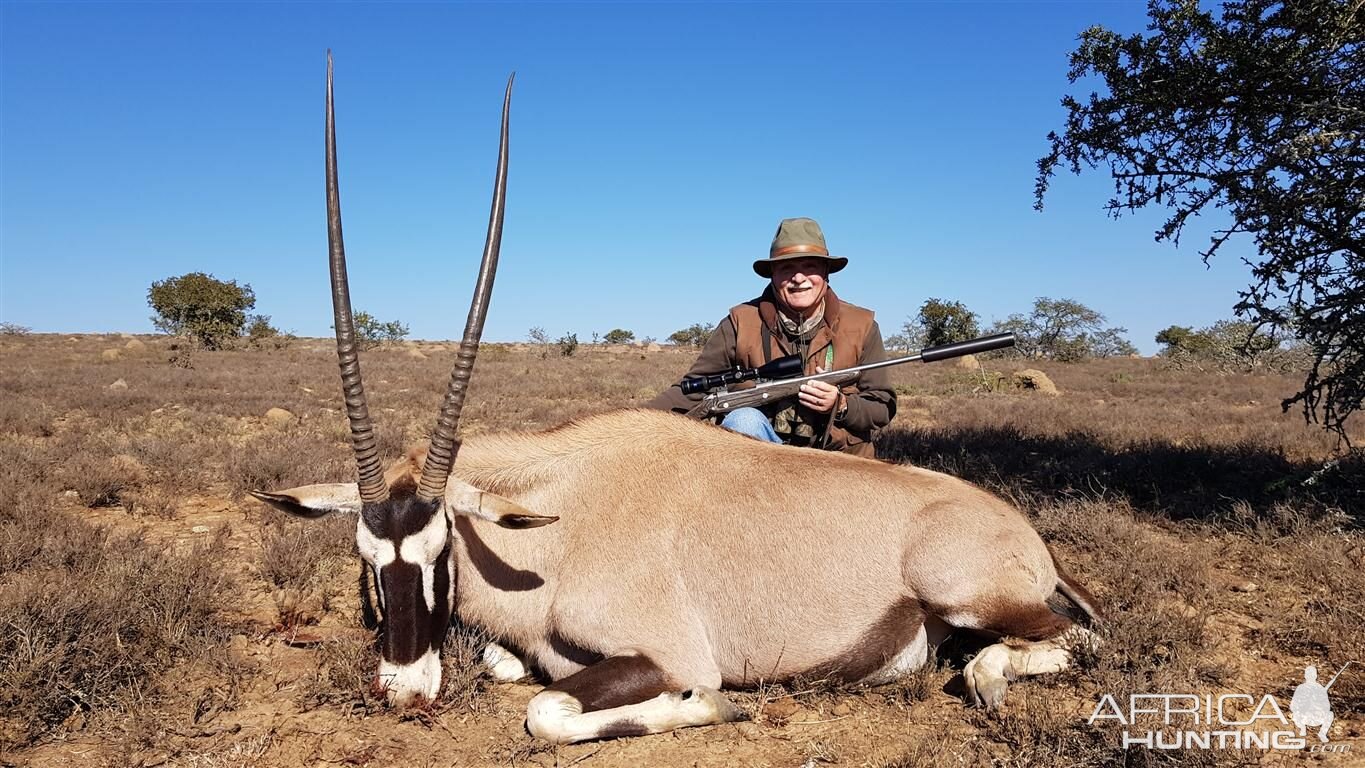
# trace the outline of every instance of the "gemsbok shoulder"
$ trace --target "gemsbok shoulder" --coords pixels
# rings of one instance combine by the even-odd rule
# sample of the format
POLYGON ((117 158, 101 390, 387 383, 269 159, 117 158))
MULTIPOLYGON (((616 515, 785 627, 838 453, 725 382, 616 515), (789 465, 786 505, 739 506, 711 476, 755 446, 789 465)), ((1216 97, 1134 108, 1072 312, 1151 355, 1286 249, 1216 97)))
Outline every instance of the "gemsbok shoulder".
POLYGON ((720 690, 801 677, 886 683, 923 665, 954 628, 1012 639, 985 647, 963 669, 970 704, 999 707, 1010 679, 1064 669, 1074 643, 1100 616, 1095 599, 1065 574, 1023 514, 1001 499, 949 475, 838 454, 764 443, 673 414, 631 409, 587 418, 544 432, 478 436, 461 445, 457 429, 496 271, 504 215, 511 79, 504 98, 499 156, 487 240, 466 328, 430 443, 411 450, 386 470, 381 464, 361 378, 348 289, 337 183, 331 59, 329 52, 326 109, 326 181, 334 318, 344 396, 358 468, 358 483, 313 485, 253 495, 288 513, 313 518, 335 513, 355 514, 362 575, 375 581, 381 659, 376 680, 394 706, 412 706, 435 698, 441 678, 440 652, 453 615, 496 640, 486 655, 498 679, 516 679, 533 670, 550 682, 528 705, 526 727, 536 736, 561 743, 649 733, 736 720, 743 714, 720 690))

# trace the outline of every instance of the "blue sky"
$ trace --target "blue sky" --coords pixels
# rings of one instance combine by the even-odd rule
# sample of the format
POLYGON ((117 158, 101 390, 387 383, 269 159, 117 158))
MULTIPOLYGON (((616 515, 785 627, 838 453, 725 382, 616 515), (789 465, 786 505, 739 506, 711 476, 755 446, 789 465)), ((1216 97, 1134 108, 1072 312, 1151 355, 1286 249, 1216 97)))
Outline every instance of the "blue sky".
POLYGON ((417 338, 459 338, 487 223, 502 88, 515 69, 506 235, 485 339, 522 340, 533 325, 587 339, 616 327, 659 338, 695 322, 713 322, 763 287, 748 265, 765 253, 780 218, 807 215, 821 222, 832 250, 851 262, 831 283, 847 299, 873 309, 889 335, 929 296, 962 301, 988 322, 1028 309, 1036 296, 1073 297, 1101 311, 1145 352, 1155 351, 1154 333, 1170 324, 1203 326, 1228 316, 1249 273, 1230 249, 1207 270, 1196 255, 1209 221, 1191 231, 1180 249, 1152 242, 1159 211, 1111 221, 1100 208, 1113 189, 1105 172, 1059 177, 1041 215, 1031 210, 1034 173, 1048 131, 1061 127, 1068 55, 1080 30, 1097 23, 1128 33, 1145 27, 1144 5, 1136 2, 964 3, 0 3, 0 319, 46 332, 151 331, 145 292, 152 281, 197 270, 253 285, 258 311, 299 335, 329 335, 322 144, 325 50, 335 51, 341 192, 354 304, 384 320, 402 319, 417 338))

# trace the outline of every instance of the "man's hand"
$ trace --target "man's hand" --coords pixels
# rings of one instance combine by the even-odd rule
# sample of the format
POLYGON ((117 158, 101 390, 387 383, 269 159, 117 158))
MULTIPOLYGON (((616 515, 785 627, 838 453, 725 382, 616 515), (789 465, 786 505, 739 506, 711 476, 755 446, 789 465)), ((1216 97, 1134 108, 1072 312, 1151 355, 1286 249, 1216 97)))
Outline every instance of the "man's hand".
MULTIPOLYGON (((826 382, 812 381, 802 385, 798 395, 801 404, 818 413, 828 413, 832 411, 838 402, 840 395, 839 389, 835 386, 826 382)), ((822 373, 826 372, 823 367, 816 367, 816 373, 822 373)))

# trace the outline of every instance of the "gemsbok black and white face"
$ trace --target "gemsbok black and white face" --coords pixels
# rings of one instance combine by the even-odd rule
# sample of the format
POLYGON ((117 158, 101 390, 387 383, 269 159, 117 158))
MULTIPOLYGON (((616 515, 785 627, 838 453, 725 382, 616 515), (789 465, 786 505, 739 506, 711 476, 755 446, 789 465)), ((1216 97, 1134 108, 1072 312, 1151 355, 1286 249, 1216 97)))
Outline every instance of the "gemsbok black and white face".
POLYGON ((500 147, 489 228, 473 301, 453 372, 420 473, 407 473, 405 482, 390 484, 381 466, 361 377, 347 280, 337 178, 331 54, 329 50, 326 95, 326 177, 330 266, 336 336, 343 391, 359 473, 359 484, 320 484, 273 492, 253 491, 255 497, 293 515, 314 519, 333 513, 357 514, 356 544, 362 560, 361 601, 367 624, 379 630, 381 659, 375 682, 392 706, 415 706, 435 699, 441 683, 441 652, 455 607, 455 566, 451 545, 451 524, 455 515, 467 515, 511 528, 529 528, 553 522, 557 518, 534 515, 511 502, 449 477, 460 444, 456 433, 483 326, 496 269, 503 222, 508 152, 508 121, 512 81, 509 77, 503 106, 500 147), (377 614, 372 610, 368 584, 373 585, 377 614))

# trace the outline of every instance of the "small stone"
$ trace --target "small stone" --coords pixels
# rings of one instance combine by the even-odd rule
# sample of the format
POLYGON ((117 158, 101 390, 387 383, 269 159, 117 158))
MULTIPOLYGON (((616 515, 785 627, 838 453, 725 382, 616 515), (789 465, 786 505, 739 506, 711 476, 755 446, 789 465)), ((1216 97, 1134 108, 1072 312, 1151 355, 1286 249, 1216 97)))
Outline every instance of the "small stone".
POLYGON ((116 349, 106 349, 101 354, 102 359, 106 361, 113 361, 118 360, 121 356, 120 350, 116 349))
POLYGON ((276 407, 271 407, 265 414, 265 419, 269 422, 281 426, 286 426, 292 424, 296 421, 295 415, 291 412, 285 409, 276 407))
POLYGON ((140 340, 136 339, 130 339, 123 347, 130 352, 135 353, 145 351, 146 347, 146 344, 140 340))
POLYGON ((1232 585, 1231 589, 1236 592, 1247 593, 1253 592, 1258 589, 1258 585, 1248 580, 1241 582, 1232 585))
POLYGON ((127 390, 129 386, 124 379, 120 378, 107 386, 107 389, 117 391, 127 390))
POLYGON ((763 708, 763 714, 770 719, 779 720, 789 719, 801 709, 800 705, 790 698, 785 698, 769 702, 763 708))
POLYGON ((847 702, 840 702, 831 709, 831 714, 836 717, 844 717, 850 715, 852 712, 852 708, 847 702))
POLYGON ((248 637, 242 634, 232 635, 229 643, 229 647, 234 656, 241 658, 246 656, 248 652, 250 642, 248 637))
POLYGON ((762 736, 762 731, 760 727, 751 722, 741 722, 736 724, 736 728, 741 736, 749 741, 758 741, 762 736))
POLYGON ((58 495, 63 498, 70 499, 79 499, 79 493, 74 490, 67 490, 58 495))
POLYGON ((960 357, 954 362, 957 368, 968 370, 978 370, 982 367, 975 355, 968 354, 960 357))
POLYGON ((196 525, 191 528, 192 533, 199 534, 205 534, 210 532, 210 527, 206 525, 196 525))

